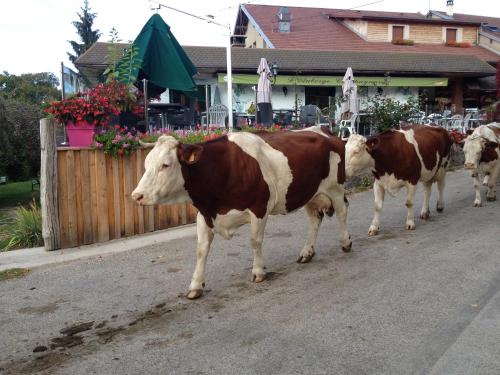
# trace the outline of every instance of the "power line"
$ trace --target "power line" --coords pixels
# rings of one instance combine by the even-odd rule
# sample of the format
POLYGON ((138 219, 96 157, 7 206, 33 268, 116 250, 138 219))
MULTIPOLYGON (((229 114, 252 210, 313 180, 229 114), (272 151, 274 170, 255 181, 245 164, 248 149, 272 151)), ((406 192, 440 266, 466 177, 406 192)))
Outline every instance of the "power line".
POLYGON ((378 3, 385 1, 386 0, 379 0, 377 1, 376 1, 369 3, 357 6, 352 8, 346 9, 347 10, 351 10, 359 8, 370 5, 378 3))

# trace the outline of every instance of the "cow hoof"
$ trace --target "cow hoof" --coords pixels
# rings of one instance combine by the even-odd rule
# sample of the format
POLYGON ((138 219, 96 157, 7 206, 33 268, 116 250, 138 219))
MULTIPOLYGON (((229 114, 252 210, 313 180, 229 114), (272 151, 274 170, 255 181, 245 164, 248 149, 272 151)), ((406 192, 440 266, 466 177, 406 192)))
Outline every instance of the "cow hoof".
POLYGON ((441 213, 442 212, 444 211, 444 207, 436 207, 437 212, 441 213))
POLYGON ((266 277, 266 274, 264 273, 262 274, 252 274, 252 282, 259 283, 264 281, 266 277))
POLYGON ((368 236, 376 236, 379 232, 379 228, 371 227, 370 227, 368 232, 368 236))
POLYGON ((351 252, 352 246, 352 242, 351 242, 346 246, 342 246, 342 251, 346 253, 347 253, 351 252))
POLYGON ((491 202, 493 201, 496 201, 496 196, 492 197, 488 197, 487 195, 486 200, 491 202))
POLYGON ((474 207, 481 207, 482 206, 481 202, 474 202, 474 207))
POLYGON ((203 295, 203 290, 201 289, 197 289, 195 290, 190 290, 186 296, 189 299, 193 300, 199 298, 203 295))
POLYGON ((299 255, 299 256, 297 260, 297 263, 303 263, 301 264, 307 263, 311 261, 315 254, 316 253, 311 253, 313 254, 299 255))
POLYGON ((409 230, 415 230, 415 224, 406 224, 406 229, 409 230))
MULTIPOLYGON (((430 211, 426 211, 428 212, 424 212, 420 214, 420 218, 423 220, 428 220, 430 216, 430 211)), ((439 209, 438 210, 439 212, 439 209)))

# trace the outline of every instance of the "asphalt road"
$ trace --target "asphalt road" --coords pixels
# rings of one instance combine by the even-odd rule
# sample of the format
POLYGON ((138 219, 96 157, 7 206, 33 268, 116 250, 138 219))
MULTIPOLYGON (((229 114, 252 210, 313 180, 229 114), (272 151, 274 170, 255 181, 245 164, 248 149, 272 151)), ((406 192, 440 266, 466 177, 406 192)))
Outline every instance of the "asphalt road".
MULTIPOLYGON (((249 282, 252 259, 247 226, 241 229, 238 236, 229 241, 216 237, 208 263, 207 292, 201 300, 189 301, 184 298, 194 268, 195 236, 121 253, 36 268, 25 278, 0 282, 0 373, 13 374, 40 372, 54 374, 480 374, 500 374, 500 202, 485 202, 485 207, 473 208, 472 179, 463 171, 449 173, 445 196, 446 208, 442 215, 432 211, 428 222, 416 218, 416 231, 405 231, 404 194, 386 200, 381 222, 381 233, 372 239, 366 235, 372 216, 372 191, 350 196, 349 227, 353 242, 353 252, 346 254, 341 251, 337 240, 334 220, 325 220, 319 235, 316 256, 311 263, 302 265, 295 262, 306 235, 305 212, 270 219, 264 242, 264 253, 269 279, 259 285, 249 282), (94 322, 91 329, 66 338, 58 331, 82 322, 94 322)), ((419 189, 415 212, 419 214, 422 194, 419 189)), ((432 206, 436 207, 434 188, 432 206)))

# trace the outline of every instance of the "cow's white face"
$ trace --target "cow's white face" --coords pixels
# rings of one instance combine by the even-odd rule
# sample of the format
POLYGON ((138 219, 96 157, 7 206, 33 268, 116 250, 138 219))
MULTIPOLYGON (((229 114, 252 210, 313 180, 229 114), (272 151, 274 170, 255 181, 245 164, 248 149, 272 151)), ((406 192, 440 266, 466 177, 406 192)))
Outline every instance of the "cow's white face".
POLYGON ((145 172, 138 185, 132 193, 132 198, 138 203, 142 205, 165 204, 171 204, 189 201, 189 196, 184 186, 185 182, 181 170, 181 163, 178 156, 179 141, 170 136, 161 136, 156 143, 154 147, 147 156, 145 162, 145 172))
POLYGON ((345 150, 345 157, 346 173, 347 177, 351 177, 357 175, 371 172, 375 165, 374 159, 372 157, 368 152, 367 139, 359 134, 352 134, 348 139, 345 150))
POLYGON ((485 146, 486 141, 484 138, 471 135, 469 135, 465 140, 463 148, 464 153, 465 157, 464 168, 470 170, 475 170, 478 168, 480 159, 481 158, 481 154, 485 146))

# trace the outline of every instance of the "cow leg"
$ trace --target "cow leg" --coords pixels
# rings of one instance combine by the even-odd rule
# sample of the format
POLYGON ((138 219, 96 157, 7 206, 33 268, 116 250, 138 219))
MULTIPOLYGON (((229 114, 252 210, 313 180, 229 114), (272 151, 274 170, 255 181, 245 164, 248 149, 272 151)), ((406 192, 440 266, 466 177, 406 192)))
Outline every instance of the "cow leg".
POLYGON ((406 229, 409 230, 415 230, 414 215, 413 208, 416 189, 416 185, 408 184, 407 187, 407 196, 405 206, 406 204, 407 210, 406 229))
POLYGON ((436 208, 437 212, 443 212, 444 208, 444 191, 446 179, 446 171, 447 170, 443 169, 439 172, 438 173, 437 180, 438 198, 436 208))
POLYGON ((377 235, 379 233, 380 219, 380 213, 382 209, 385 195, 385 191, 383 186, 380 183, 378 179, 375 179, 373 188, 374 194, 374 216, 371 224, 369 228, 368 235, 371 236, 377 235))
POLYGON ((488 183, 490 179, 490 173, 488 172, 486 172, 483 180, 483 186, 488 186, 488 183))
POLYGON ((305 245, 304 246, 299 255, 297 262, 300 263, 309 263, 315 254, 314 247, 320 225, 324 216, 323 212, 318 210, 316 207, 311 204, 307 204, 305 207, 309 222, 308 233, 305 245))
POLYGON ((188 299, 195 299, 201 297, 203 293, 203 289, 205 285, 205 268, 210 246, 214 237, 214 231, 207 225, 203 216, 199 212, 197 215, 197 245, 196 254, 197 258, 196 267, 192 277, 192 279, 187 296, 188 299))
POLYGON ((487 189, 486 200, 489 201, 495 201, 496 199, 496 188, 497 178, 500 172, 500 164, 497 164, 496 168, 492 171, 489 177, 487 184, 488 190, 487 189))
POLYGON ((339 240, 341 247, 344 252, 350 252, 352 247, 351 239, 347 229, 347 213, 348 203, 344 195, 338 194, 332 200, 332 201, 336 215, 337 221, 338 226, 339 240))
POLYGON ((420 217, 421 219, 425 220, 429 219, 430 213, 429 205, 430 201, 432 182, 425 182, 423 183, 424 193, 424 198, 423 205, 421 210, 420 217))
POLYGON ((264 281, 266 275, 264 269, 262 254, 262 245, 264 233, 265 228, 267 220, 267 215, 261 219, 257 218, 254 214, 250 212, 251 238, 251 246, 254 251, 254 256, 252 272, 252 281, 258 283, 264 281))
POLYGON ((473 185, 475 192, 475 196, 474 207, 480 207, 481 205, 481 199, 480 186, 481 186, 480 182, 479 173, 476 172, 476 173, 472 175, 473 179, 473 185))

